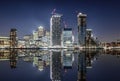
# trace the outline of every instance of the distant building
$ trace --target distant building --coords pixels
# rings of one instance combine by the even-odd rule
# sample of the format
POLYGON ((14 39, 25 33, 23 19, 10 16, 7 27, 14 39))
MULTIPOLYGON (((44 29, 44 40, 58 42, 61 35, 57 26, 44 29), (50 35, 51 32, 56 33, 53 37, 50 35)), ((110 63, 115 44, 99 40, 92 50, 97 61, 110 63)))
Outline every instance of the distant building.
POLYGON ((22 43, 26 43, 24 44, 25 46, 24 47, 28 48, 28 47, 30 47, 31 41, 30 40, 32 40, 32 35, 26 35, 23 38, 24 41, 20 41, 20 40, 18 41, 20 45, 20 42, 22 43), (25 41, 25 42, 24 42, 25 41))
POLYGON ((10 37, 8 37, 0 36, 0 48, 9 48, 10 46, 10 37))
POLYGON ((30 41, 28 40, 32 39, 32 35, 26 35, 22 38, 26 41, 30 41))
POLYGON ((14 48, 17 47, 17 30, 13 28, 13 29, 10 30, 10 48, 14 48))
POLYGON ((33 40, 38 40, 38 31, 33 31, 33 40))
POLYGON ((62 15, 58 14, 54 14, 54 16, 53 14, 50 20, 50 31, 51 43, 50 41, 51 46, 61 46, 61 41, 62 27, 62 15))
POLYGON ((21 48, 25 48, 25 45, 26 41, 22 39, 19 39, 18 42, 18 46, 16 47, 21 48))
POLYGON ((45 36, 45 31, 44 27, 40 26, 40 28, 39 26, 37 32, 38 30, 38 38, 40 38, 44 36, 45 36))
POLYGON ((73 44, 73 39, 72 28, 64 28, 62 34, 62 38, 63 46, 67 47, 71 47, 73 44))
POLYGON ((92 42, 92 29, 86 29, 86 46, 89 46, 87 47, 91 46, 92 42))
POLYGON ((86 30, 87 25, 86 24, 86 19, 87 15, 82 13, 80 13, 77 15, 78 21, 78 45, 83 46, 85 46, 85 42, 86 30))

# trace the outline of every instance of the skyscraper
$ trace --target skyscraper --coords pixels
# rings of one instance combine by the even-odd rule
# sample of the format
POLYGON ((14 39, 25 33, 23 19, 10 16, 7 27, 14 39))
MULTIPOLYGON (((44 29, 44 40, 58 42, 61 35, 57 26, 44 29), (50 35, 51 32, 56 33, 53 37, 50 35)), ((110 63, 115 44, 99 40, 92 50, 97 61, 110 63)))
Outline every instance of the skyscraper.
POLYGON ((92 29, 86 29, 86 47, 90 47, 91 45, 91 39, 92 33, 92 29))
POLYGON ((61 40, 62 26, 62 15, 60 14, 53 14, 50 20, 50 33, 51 41, 50 42, 51 46, 61 46, 61 40))
POLYGON ((85 46, 85 42, 86 32, 86 19, 87 15, 85 14, 80 13, 77 15, 78 21, 78 45, 83 46, 85 46))
POLYGON ((39 28, 38 26, 38 38, 40 38, 44 36, 45 35, 45 31, 44 27, 40 26, 39 28))
POLYGON ((13 48, 17 47, 17 38, 16 40, 17 36, 17 30, 13 28, 13 29, 10 30, 10 48, 13 48))
POLYGON ((38 31, 33 31, 33 40, 38 40, 38 31))
POLYGON ((62 36, 63 46, 67 47, 71 47, 73 43, 73 37, 72 39, 73 33, 72 32, 72 28, 64 28, 63 31, 62 36))

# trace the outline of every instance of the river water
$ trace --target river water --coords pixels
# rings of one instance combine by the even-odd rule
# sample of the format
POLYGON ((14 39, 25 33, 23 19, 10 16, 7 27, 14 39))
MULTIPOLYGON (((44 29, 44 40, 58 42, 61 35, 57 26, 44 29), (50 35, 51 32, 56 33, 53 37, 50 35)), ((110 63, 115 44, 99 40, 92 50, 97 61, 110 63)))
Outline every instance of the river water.
POLYGON ((120 81, 120 50, 97 50, 93 49, 79 50, 69 50, 65 49, 63 50, 59 49, 41 50, 20 50, 13 49, 9 50, 0 50, 0 81, 120 81))

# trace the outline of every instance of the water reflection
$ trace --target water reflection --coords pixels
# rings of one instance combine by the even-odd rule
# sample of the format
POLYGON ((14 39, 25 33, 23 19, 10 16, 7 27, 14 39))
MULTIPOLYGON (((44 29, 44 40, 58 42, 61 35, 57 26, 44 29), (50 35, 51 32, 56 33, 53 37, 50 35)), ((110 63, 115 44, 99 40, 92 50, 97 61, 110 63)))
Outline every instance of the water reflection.
POLYGON ((84 49, 86 50, 79 51, 78 54, 78 80, 76 81, 86 81, 86 79, 87 67, 88 69, 92 68, 92 63, 95 62, 93 61, 97 59, 99 53, 100 52, 96 50, 84 49))
MULTIPOLYGON (((44 73, 48 75, 45 75, 50 77, 48 78, 47 76, 47 80, 42 80, 45 81, 91 81, 86 77, 90 77, 87 74, 87 72, 88 70, 93 68, 94 62, 96 62, 102 54, 103 55, 113 55, 119 57, 120 55, 120 51, 118 50, 92 50, 88 49, 84 50, 58 50, 60 49, 54 50, 21 50, 12 49, 8 50, 0 50, 0 57, 1 63, 5 61, 9 61, 9 62, 11 69, 20 68, 23 66, 26 68, 28 68, 28 66, 24 65, 24 61, 26 63, 30 63, 32 66, 29 67, 37 68, 40 72, 40 73, 44 73), (48 69, 50 70, 47 70, 48 69)), ((38 77, 39 79, 40 81, 42 77, 41 78, 42 75, 38 77)), ((32 75, 31 73, 31 76, 35 76, 37 75, 32 75)), ((18 70, 18 74, 19 72, 21 70, 18 70)), ((21 81, 25 81, 27 80, 23 80, 21 81)), ((31 81, 33 80, 28 80, 31 81)), ((14 75, 16 75, 15 73, 14 75)), ((8 74, 7 76, 9 76, 8 74)), ((27 75, 26 76, 27 78, 27 75)))
POLYGON ((52 81, 61 81, 61 75, 62 77, 61 72, 62 65, 61 58, 61 51, 57 50, 53 51, 51 51, 50 54, 50 63, 51 61, 50 66, 50 77, 52 81))
POLYGON ((83 52, 79 52, 78 55, 78 80, 76 81, 86 81, 86 52, 84 50, 83 52))
POLYGON ((9 57, 10 61, 10 66, 12 69, 16 68, 17 60, 17 50, 13 49, 10 49, 10 53, 9 57))
POLYGON ((64 51, 66 50, 62 51, 62 65, 66 73, 67 69, 72 69, 74 58, 74 56, 73 51, 68 50, 70 51, 64 51))

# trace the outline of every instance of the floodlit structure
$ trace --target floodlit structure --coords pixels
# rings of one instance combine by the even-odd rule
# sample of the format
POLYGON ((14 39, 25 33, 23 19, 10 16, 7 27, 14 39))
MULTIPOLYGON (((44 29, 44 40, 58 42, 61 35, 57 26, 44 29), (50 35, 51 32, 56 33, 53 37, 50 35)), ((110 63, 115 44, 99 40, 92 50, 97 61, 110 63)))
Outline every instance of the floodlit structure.
POLYGON ((38 28, 38 38, 40 38, 44 36, 45 36, 45 31, 44 27, 40 26, 38 28))
POLYGON ((85 46, 85 42, 86 32, 86 19, 87 15, 82 13, 80 13, 77 15, 78 23, 78 45, 83 46, 85 46))
POLYGON ((13 28, 13 29, 10 30, 10 48, 16 48, 17 46, 17 38, 16 40, 17 36, 17 30, 13 28))
POLYGON ((61 40, 62 26, 62 15, 60 14, 56 14, 52 15, 52 16, 50 20, 50 37, 51 41, 50 42, 50 46, 59 47, 61 46, 61 40))
POLYGON ((73 39, 72 28, 64 28, 62 34, 62 38, 63 46, 66 47, 72 47, 73 43, 73 39))
POLYGON ((38 40, 38 31, 33 31, 33 40, 38 40))
POLYGON ((93 44, 91 44, 92 38, 92 29, 86 29, 86 46, 89 47, 93 44))
POLYGON ((9 48, 10 47, 10 43, 9 39, 11 39, 9 37, 1 36, 0 37, 0 48, 9 48))

